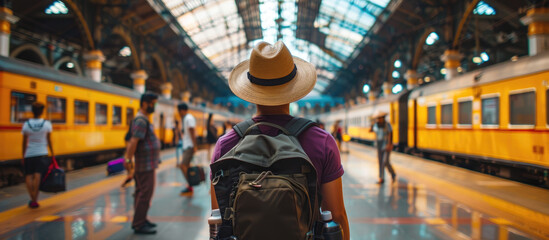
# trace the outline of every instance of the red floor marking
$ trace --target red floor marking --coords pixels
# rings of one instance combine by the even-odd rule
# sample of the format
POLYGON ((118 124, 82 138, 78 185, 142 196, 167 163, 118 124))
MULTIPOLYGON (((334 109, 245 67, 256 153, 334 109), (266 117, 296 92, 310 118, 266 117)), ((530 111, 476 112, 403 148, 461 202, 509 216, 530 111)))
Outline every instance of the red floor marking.
MULTIPOLYGON (((388 217, 389 218, 353 218, 349 221, 353 223, 372 224, 381 224, 379 225, 388 224, 412 225, 427 224, 426 220, 431 218, 409 217, 396 217, 392 218, 388 217)), ((472 220, 469 218, 461 218, 457 220, 459 225, 470 224, 472 220)), ((485 220, 481 222, 484 225, 492 225, 496 223, 494 223, 488 220, 485 220)), ((451 218, 439 218, 451 224, 451 218)))
POLYGON ((197 222, 202 221, 206 222, 207 220, 208 219, 204 216, 205 217, 195 216, 149 216, 150 221, 155 222, 197 222))

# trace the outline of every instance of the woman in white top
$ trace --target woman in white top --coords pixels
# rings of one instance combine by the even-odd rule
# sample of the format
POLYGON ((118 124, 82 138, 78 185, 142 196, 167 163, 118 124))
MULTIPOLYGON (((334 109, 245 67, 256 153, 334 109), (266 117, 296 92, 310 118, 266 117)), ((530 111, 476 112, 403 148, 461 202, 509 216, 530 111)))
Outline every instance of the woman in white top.
POLYGON ((41 180, 41 176, 47 169, 51 161, 48 155, 48 146, 52 157, 54 155, 51 140, 52 127, 51 122, 40 118, 44 109, 44 104, 36 102, 32 104, 32 110, 34 118, 30 119, 23 124, 22 132, 23 136, 23 157, 22 164, 24 168, 27 188, 31 199, 27 205, 31 208, 36 208, 40 206, 37 201, 39 192, 39 188, 41 180))

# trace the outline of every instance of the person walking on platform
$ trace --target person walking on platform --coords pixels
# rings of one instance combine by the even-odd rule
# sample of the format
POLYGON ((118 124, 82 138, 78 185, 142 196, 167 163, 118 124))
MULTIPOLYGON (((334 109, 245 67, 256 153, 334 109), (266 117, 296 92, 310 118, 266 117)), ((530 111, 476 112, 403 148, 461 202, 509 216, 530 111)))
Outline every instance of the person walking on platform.
MULTIPOLYGON (((257 106, 256 116, 249 120, 238 125, 218 139, 211 161, 213 166, 220 158, 224 157, 242 140, 241 135, 248 130, 237 127, 241 125, 257 123, 263 123, 259 130, 263 135, 276 136, 281 130, 277 127, 289 125, 294 133, 296 123, 307 119, 299 119, 291 116, 289 104, 303 98, 314 88, 316 81, 316 71, 313 65, 296 57, 293 57, 283 42, 279 41, 273 45, 263 42, 259 43, 253 50, 250 59, 239 64, 232 70, 229 80, 230 89, 237 96, 257 106), (238 128, 238 132, 234 130, 238 128)), ((334 220, 340 224, 343 231, 343 239, 347 240, 350 238, 348 221, 343 199, 341 178, 344 172, 337 145, 331 134, 313 124, 301 128, 297 136, 303 152, 307 155, 316 171, 316 187, 319 191, 322 200, 321 205, 323 211, 331 211, 334 220)), ((214 183, 211 188, 212 204, 212 209, 218 209, 222 203, 217 201, 214 183)), ((277 226, 267 226, 267 228, 258 228, 276 232, 277 226)), ((250 152, 254 152, 254 146, 248 146, 250 152)), ((273 197, 277 195, 264 194, 263 197, 273 197)), ((224 233, 225 226, 221 226, 220 234, 224 233)), ((265 220, 274 216, 263 216, 265 220)), ((217 172, 212 175, 221 176, 217 172)), ((305 208, 298 211, 307 211, 305 208)), ((266 151, 255 149, 259 152, 266 151)), ((265 176, 270 175, 270 170, 265 176)), ((219 199, 225 199, 224 195, 219 199)), ((243 216, 248 219, 251 216, 243 216)), ((285 229, 278 229, 279 232, 285 229)))
POLYGON ((393 183, 396 179, 396 174, 390 162, 390 153, 393 148, 393 137, 392 135, 393 133, 391 124, 385 120, 386 112, 378 111, 371 117, 377 121, 370 126, 370 132, 375 132, 376 136, 376 141, 375 143, 377 150, 379 169, 379 177, 378 184, 383 184, 384 182, 385 166, 387 168, 391 175, 393 183))
POLYGON ((207 146, 207 153, 208 159, 211 159, 211 151, 212 145, 215 146, 215 144, 217 141, 218 137, 217 128, 213 122, 213 113, 210 113, 207 120, 207 132, 206 136, 207 146))
POLYGON ((233 126, 233 124, 228 120, 224 122, 223 127, 223 131, 221 135, 221 136, 226 134, 233 126))
POLYGON ((179 166, 180 160, 180 153, 182 150, 182 138, 181 129, 179 125, 179 121, 177 120, 176 119, 174 123, 173 134, 173 143, 175 147, 176 159, 176 166, 179 166))
POLYGON ((31 199, 28 204, 28 207, 33 208, 38 208, 39 206, 38 202, 39 188, 42 174, 45 173, 51 161, 48 157, 48 147, 52 158, 54 155, 51 139, 52 126, 51 122, 39 117, 42 115, 45 105, 36 101, 32 105, 32 110, 34 118, 30 119, 24 123, 22 128, 23 140, 23 153, 22 164, 24 169, 26 186, 31 199))
POLYGON ((341 120, 336 120, 336 121, 333 126, 332 131, 332 135, 335 139, 337 143, 338 149, 342 150, 341 149, 341 145, 343 138, 343 133, 342 129, 340 125, 341 124, 341 120))
MULTIPOLYGON (((198 146, 196 138, 196 121, 194 117, 188 112, 188 105, 184 103, 178 104, 178 109, 180 116, 182 120, 183 132, 183 156, 181 164, 179 166, 186 181, 188 182, 188 176, 187 176, 191 161, 194 155, 198 151, 198 146)), ((181 191, 181 195, 193 194, 193 187, 189 185, 181 191)))
POLYGON ((132 156, 135 162, 134 167, 135 192, 134 199, 134 217, 132 223, 132 227, 135 234, 156 234, 155 224, 147 220, 147 215, 151 202, 155 186, 155 171, 160 161, 160 154, 161 144, 154 132, 153 126, 149 121, 149 116, 155 111, 155 107, 158 97, 155 93, 146 93, 142 95, 140 103, 140 109, 137 115, 132 122, 131 131, 131 137, 128 144, 125 159, 125 165, 131 164, 132 156))

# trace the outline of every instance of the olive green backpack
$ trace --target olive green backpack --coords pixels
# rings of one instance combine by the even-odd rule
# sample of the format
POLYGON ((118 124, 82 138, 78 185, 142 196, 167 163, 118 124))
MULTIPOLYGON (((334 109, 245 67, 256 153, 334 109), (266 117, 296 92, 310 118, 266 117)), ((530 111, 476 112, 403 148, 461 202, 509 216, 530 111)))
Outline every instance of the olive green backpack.
POLYGON ((294 118, 284 127, 266 122, 260 122, 256 123, 251 119, 238 124, 233 128, 241 138, 237 145, 215 162, 211 164, 212 180, 223 221, 218 230, 218 239, 259 240, 302 240, 309 238, 308 233, 313 228, 315 221, 319 219, 320 197, 316 169, 302 148, 297 137, 305 130, 315 124, 308 119, 294 118), (281 133, 276 136, 263 135, 257 126, 265 125, 279 129, 281 133))

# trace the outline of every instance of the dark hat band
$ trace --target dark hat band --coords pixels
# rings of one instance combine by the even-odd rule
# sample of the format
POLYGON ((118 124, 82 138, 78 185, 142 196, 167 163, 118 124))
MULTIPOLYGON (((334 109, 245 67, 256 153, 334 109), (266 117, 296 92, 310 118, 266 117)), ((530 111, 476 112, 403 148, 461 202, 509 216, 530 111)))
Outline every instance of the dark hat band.
POLYGON ((256 84, 262 86, 276 86, 284 84, 290 81, 294 78, 297 73, 297 68, 295 64, 294 63, 294 68, 292 72, 289 74, 283 77, 274 79, 264 79, 255 77, 248 72, 247 71, 247 76, 251 83, 256 84))

